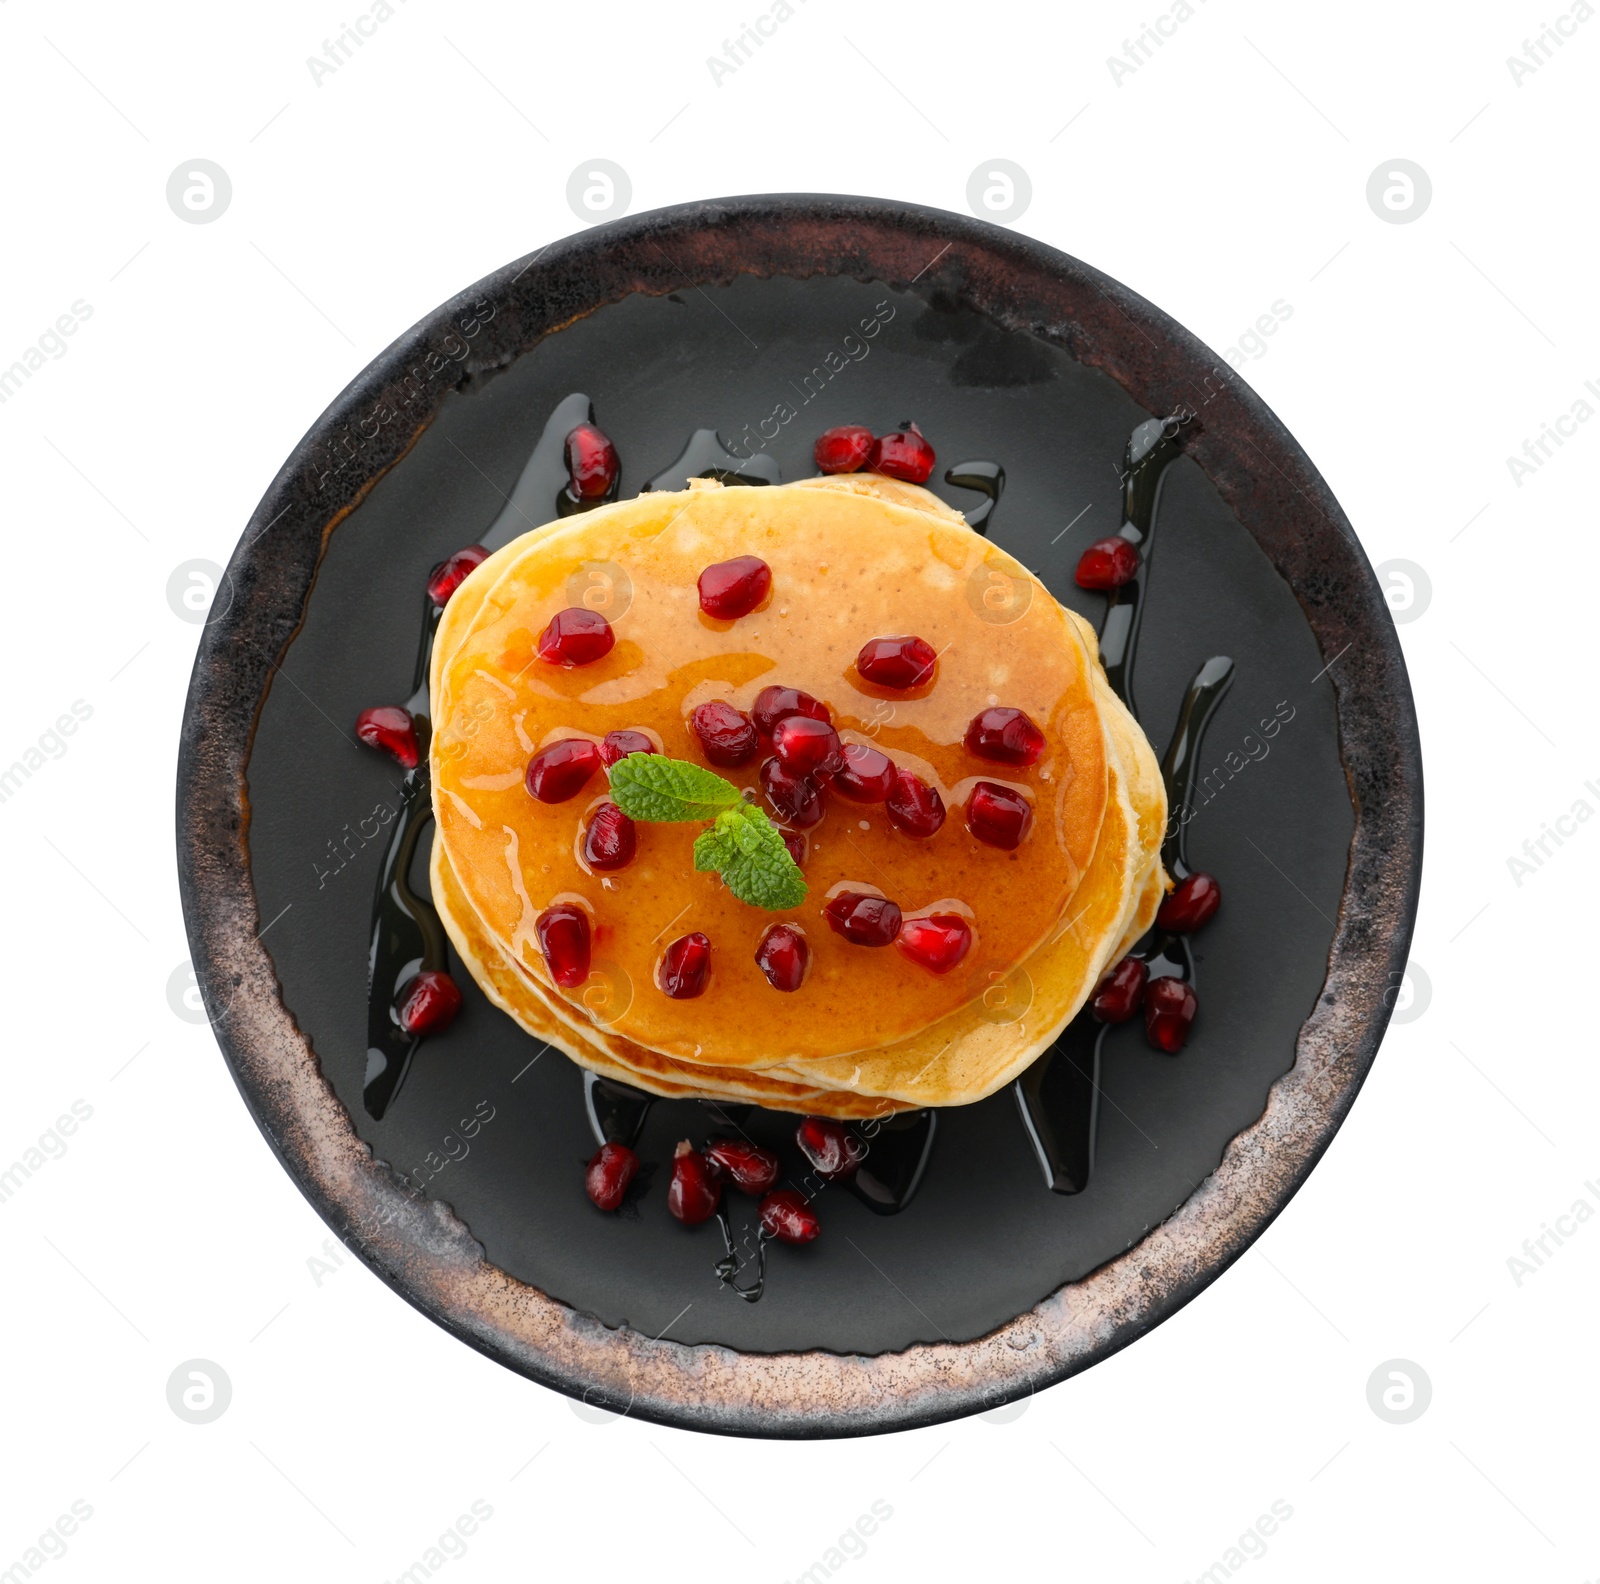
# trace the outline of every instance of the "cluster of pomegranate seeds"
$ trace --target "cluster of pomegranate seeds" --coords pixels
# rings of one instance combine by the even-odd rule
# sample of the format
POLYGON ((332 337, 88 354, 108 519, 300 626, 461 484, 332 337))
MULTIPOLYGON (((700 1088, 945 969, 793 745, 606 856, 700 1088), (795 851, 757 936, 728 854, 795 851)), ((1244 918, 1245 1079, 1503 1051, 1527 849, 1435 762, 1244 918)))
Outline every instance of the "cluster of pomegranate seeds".
POLYGON ((609 768, 628 755, 635 753, 655 754, 660 751, 649 736, 638 730, 624 729, 607 733, 600 744, 600 755, 603 765, 609 768))
POLYGON ((835 1119, 807 1115, 796 1129, 796 1143, 819 1177, 828 1182, 842 1181, 854 1174, 867 1153, 866 1146, 835 1119))
POLYGON ((917 484, 925 483, 932 472, 936 458, 933 449, 913 422, 903 429, 880 436, 875 441, 868 458, 868 470, 890 477, 917 484))
POLYGON ((721 1137, 708 1140, 703 1153, 714 1176, 724 1177, 742 1192, 755 1196, 767 1193, 776 1185, 780 1171, 780 1161, 773 1152, 748 1140, 721 1137))
POLYGON ((672 999, 691 999, 703 994, 709 978, 711 962, 711 943, 704 933, 696 931, 676 939, 667 947, 658 970, 658 983, 664 993, 672 999))
POLYGON ((1075 582, 1084 589, 1108 591, 1125 585, 1137 575, 1140 563, 1138 551, 1130 541, 1120 536, 1112 536, 1095 541, 1082 553, 1075 572, 1075 582))
POLYGON ((1147 965, 1136 957, 1127 957, 1102 979, 1089 1002, 1091 1014, 1100 1022, 1115 1024, 1126 1022, 1134 1016, 1141 1004, 1148 975, 1147 965))
POLYGON ((562 803, 577 794, 602 765, 600 749, 589 739, 569 738, 552 743, 535 753, 529 761, 525 774, 526 789, 537 800, 547 803, 562 803))
POLYGON ((1150 980, 1145 989, 1144 1008, 1146 1036, 1151 1043, 1167 1054, 1176 1054, 1182 1049, 1198 1008, 1197 996, 1192 986, 1177 977, 1167 976, 1150 980))
POLYGON ((442 608, 471 573, 488 558, 490 552, 481 545, 473 544, 463 548, 435 567, 427 583, 427 594, 433 605, 442 608))
POLYGON ((570 989, 582 985, 589 975, 591 958, 591 930, 587 913, 579 905, 562 903, 546 908, 535 921, 535 932, 549 972, 557 986, 570 989))
POLYGON ((615 487, 620 469, 618 454, 612 441, 592 423, 576 426, 568 435, 565 443, 564 456, 569 475, 569 492, 580 501, 596 501, 605 499, 615 487))
POLYGON ((608 1142, 588 1161, 585 1177, 585 1188, 590 1199, 600 1210, 613 1211, 619 1208, 640 1167, 639 1158, 632 1149, 619 1143, 608 1142))
POLYGON ((947 815, 940 792, 908 770, 897 770, 886 800, 886 812, 891 823, 904 834, 920 839, 931 838, 942 826, 947 815))
POLYGON ((819 785, 807 775, 798 775, 784 767, 775 756, 763 761, 760 770, 760 779, 768 801, 779 819, 798 830, 806 830, 817 824, 824 814, 819 785))
POLYGON ((893 788, 897 772, 896 767, 887 754, 870 745, 854 743, 842 745, 842 765, 828 777, 827 783, 833 791, 853 801, 864 803, 878 803, 886 800, 893 788))
POLYGON ((838 474, 859 471, 866 465, 876 441, 872 431, 862 426, 847 425, 831 428, 818 437, 814 445, 814 463, 822 474, 838 474))
POLYGON ((1008 707, 990 707, 980 712, 968 725, 964 739, 967 750, 977 756, 995 762, 1024 767, 1034 765, 1042 755, 1045 745, 1044 734, 1022 710, 1008 707))
POLYGON ((842 891, 826 903, 824 913, 831 927, 852 944, 873 947, 886 946, 893 942, 901 927, 902 913, 898 904, 885 897, 853 891, 842 891))
POLYGON ((1162 903, 1155 920, 1159 927, 1174 933, 1190 933, 1199 929, 1213 917, 1220 905, 1220 887, 1215 877, 1207 872, 1195 872, 1186 877, 1162 903))
POLYGON ((396 1014, 401 1027, 408 1034, 420 1036, 436 1035, 443 1032, 454 1020, 463 1005, 462 993, 449 972, 422 969, 401 991, 396 1014))
POLYGON ((965 811, 967 828, 976 839, 1001 850, 1014 851, 1028 835, 1033 823, 1033 810, 1029 799, 1016 789, 994 782, 978 781, 970 792, 965 811))
POLYGON ((545 662, 570 668, 590 664, 605 657, 614 646, 615 635, 608 621, 597 612, 583 607, 568 607, 557 613, 541 633, 537 645, 537 654, 545 662))
POLYGON ((967 920, 959 915, 940 913, 921 918, 903 920, 895 940, 896 946, 906 957, 936 975, 946 974, 966 958, 972 944, 972 930, 967 920))
POLYGON ((636 855, 637 836, 635 823, 614 803, 608 800, 596 809, 585 831, 582 849, 585 861, 596 871, 611 871, 625 867, 636 855))
POLYGON ((802 986, 810 960, 810 948, 802 931, 793 925, 775 924, 764 933, 755 954, 755 962, 774 989, 784 992, 795 992, 802 986))
POLYGON ((758 557, 746 555, 706 567, 698 577, 699 606, 706 616, 733 621, 755 610, 766 598, 773 584, 770 566, 758 557))
POLYGON ((856 661, 857 670, 863 679, 876 686, 898 690, 920 687, 932 679, 938 660, 937 651, 925 639, 912 635, 872 638, 860 650, 856 661))
POLYGON ((771 738, 779 722, 789 717, 800 716, 831 724, 831 715, 826 705, 809 694, 797 689, 778 686, 767 686, 757 696, 751 709, 751 718, 761 736, 771 738))
POLYGON ((804 1195, 793 1189, 782 1189, 769 1193, 762 1199, 758 1212, 761 1228, 767 1235, 791 1244, 804 1244, 815 1240, 820 1231, 820 1222, 804 1195))
POLYGON ((785 769, 796 775, 827 774, 842 768, 844 762, 839 735, 830 723, 800 715, 780 719, 772 731, 773 754, 785 769))
POLYGON ((682 1140, 675 1147, 671 1178, 667 1192, 667 1205, 671 1214, 685 1225, 697 1225, 709 1219, 717 1210, 721 1195, 721 1184, 706 1156, 694 1149, 689 1140, 682 1140))
POLYGON ((420 752, 413 719, 409 711, 397 706, 383 706, 364 710, 356 717, 355 732, 358 740, 366 746, 386 752, 406 770, 415 769, 419 762, 420 752))
POLYGON ((749 716, 726 701, 714 700, 698 706, 691 714, 689 723, 707 758, 713 764, 724 767, 735 767, 748 762, 754 755, 758 746, 757 732, 749 716))

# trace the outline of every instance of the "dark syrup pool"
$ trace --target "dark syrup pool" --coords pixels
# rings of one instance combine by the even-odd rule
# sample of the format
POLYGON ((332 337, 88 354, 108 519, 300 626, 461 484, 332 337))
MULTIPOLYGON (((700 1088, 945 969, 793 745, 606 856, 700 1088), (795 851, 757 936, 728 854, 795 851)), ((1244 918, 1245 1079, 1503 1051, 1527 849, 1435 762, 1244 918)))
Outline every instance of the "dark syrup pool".
MULTIPOLYGON (((1168 739, 1199 663, 1225 653, 1237 668, 1205 735, 1188 835, 1189 861, 1222 877, 1225 908, 1192 942, 1202 1014, 1179 1059, 1149 1049, 1138 1021, 1108 1032, 1101 1045, 1095 1169, 1081 1193, 1049 1194, 1012 1091, 940 1115, 938 1142, 913 1204, 897 1218, 880 1217, 842 1188, 821 1193, 817 1244, 770 1251, 764 1302, 741 1304, 717 1284, 723 1240, 715 1222, 685 1230, 667 1215, 663 1189, 673 1141, 718 1130, 706 1106, 658 1101, 643 1124, 643 1187, 618 1216, 595 1211, 582 1191, 582 1163, 593 1148, 578 1070, 494 1011, 458 969, 468 1006, 446 1035, 424 1042, 381 1122, 365 1110, 367 956, 374 890, 405 791, 400 771, 347 737, 361 707, 404 700, 416 655, 418 592, 437 559, 483 536, 500 515, 554 406, 575 389, 587 392, 622 456, 624 497, 669 473, 695 429, 716 429, 736 456, 773 428, 766 455, 786 479, 809 476, 814 435, 835 423, 862 422, 880 433, 914 418, 941 454, 931 488, 972 517, 985 496, 940 482, 986 456, 1004 464, 1006 489, 988 531, 1098 627, 1108 601, 1071 583, 1078 552, 1123 523, 1123 458, 1131 430, 1149 418, 1108 379, 1029 337, 1006 334, 957 307, 854 282, 770 280, 713 291, 726 319, 700 297, 628 300, 578 322, 503 372, 455 395, 409 455, 333 533, 307 613, 262 713, 250 769, 252 864, 263 918, 290 908, 268 939, 286 998, 363 1139, 420 1190, 450 1203, 499 1267, 609 1324, 756 1350, 880 1351, 981 1335, 1127 1247, 1178 1205, 1262 1108, 1269 1084, 1292 1064, 1294 1036, 1320 988, 1353 820, 1334 738, 1331 688, 1293 597, 1188 458, 1165 470, 1154 569, 1140 593, 1137 713, 1158 750, 1168 739)), ((798 1170, 791 1116, 750 1111, 739 1125, 798 1170)), ((754 1203, 736 1194, 727 1199, 736 1246, 754 1245, 754 1203)), ((425 897, 425 836, 411 883, 425 897)))

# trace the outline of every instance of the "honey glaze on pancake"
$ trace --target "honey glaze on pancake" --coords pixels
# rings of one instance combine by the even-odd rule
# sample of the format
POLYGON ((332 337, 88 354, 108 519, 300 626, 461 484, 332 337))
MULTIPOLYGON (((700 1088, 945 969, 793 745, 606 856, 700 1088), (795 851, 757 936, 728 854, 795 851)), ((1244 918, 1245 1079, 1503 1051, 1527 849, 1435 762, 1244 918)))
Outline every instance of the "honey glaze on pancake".
MULTIPOLYGON (((497 579, 452 627, 435 669, 434 785, 440 835, 475 912, 511 956, 547 987, 533 922, 552 901, 580 899, 592 913, 595 951, 630 976, 636 993, 610 1032, 681 1060, 745 1068, 872 1049, 912 1035, 964 1005, 1031 953, 1057 926, 1095 849, 1108 791, 1105 750, 1089 656, 1063 609, 1041 597, 1008 626, 984 620, 985 564, 1026 573, 959 523, 853 492, 781 486, 650 495, 529 536, 522 551, 484 569, 497 579), (713 875, 692 872, 694 825, 640 824, 637 858, 609 877, 588 872, 578 855, 581 821, 606 792, 599 776, 566 804, 538 804, 521 784, 528 757, 550 741, 628 728, 653 730, 672 757, 707 762, 686 721, 695 705, 719 697, 746 709, 765 685, 796 686, 828 702, 844 740, 872 741, 941 790, 949 816, 935 837, 921 842, 891 828, 882 805, 858 805, 827 793, 824 818, 809 834, 806 903, 787 914, 741 904, 713 875), (972 953, 955 972, 937 979, 893 949, 852 946, 828 928, 821 907, 842 888, 882 891, 910 914, 958 905, 975 926, 972 953), (566 671, 536 658, 537 634, 570 601, 568 581, 599 563, 632 597, 612 615, 617 644, 602 661, 566 671), (1015 854, 981 844, 965 831, 959 804, 975 778, 1021 787, 1034 799, 1035 829, 1015 854), (756 553, 773 567, 773 593, 763 609, 736 622, 713 621, 699 611, 695 579, 708 563, 756 553), (942 653, 932 685, 898 695, 856 677, 853 658, 867 639, 906 632, 927 637, 942 653), (1048 741, 1040 763, 1025 769, 975 759, 961 741, 971 716, 995 702, 1026 710, 1048 741), (781 918, 804 927, 814 956, 807 983, 793 996, 774 992, 753 962, 762 931, 781 918), (697 929, 712 940, 712 980, 701 998, 674 1002, 655 987, 656 964, 668 941, 697 929)), ((719 774, 758 793, 760 756, 719 774)))

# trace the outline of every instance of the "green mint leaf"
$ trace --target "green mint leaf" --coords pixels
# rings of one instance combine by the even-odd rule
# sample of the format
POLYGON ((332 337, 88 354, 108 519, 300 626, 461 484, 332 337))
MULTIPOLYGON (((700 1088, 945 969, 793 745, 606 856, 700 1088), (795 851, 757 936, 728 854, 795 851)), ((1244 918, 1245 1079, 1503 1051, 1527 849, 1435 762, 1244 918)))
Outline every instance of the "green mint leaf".
POLYGON ((696 842, 696 867, 702 867, 701 842, 705 843, 705 858, 715 857, 725 884, 740 901, 764 909, 778 911, 799 907, 808 893, 804 876, 784 845, 782 836, 761 808, 744 804, 719 816, 715 826, 696 842))
POLYGON ((630 819, 648 822, 672 822, 710 820, 740 804, 740 791, 727 780, 700 766, 655 754, 631 753, 610 768, 611 798, 630 819))
POLYGON ((693 850, 695 871, 700 872, 721 872, 738 854, 725 830, 721 827, 724 820, 737 817, 732 810, 718 816, 718 822, 700 833, 696 838, 693 850))

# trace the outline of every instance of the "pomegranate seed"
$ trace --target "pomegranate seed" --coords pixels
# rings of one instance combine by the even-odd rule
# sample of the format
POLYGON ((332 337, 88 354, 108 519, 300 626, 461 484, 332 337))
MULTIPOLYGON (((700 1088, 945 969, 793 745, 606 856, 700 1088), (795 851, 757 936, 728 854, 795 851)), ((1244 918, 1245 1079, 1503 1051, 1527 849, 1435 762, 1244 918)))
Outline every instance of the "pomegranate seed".
POLYGON ((1188 933, 1199 929, 1216 913, 1220 905, 1220 887, 1215 877, 1207 872, 1195 872, 1183 880, 1161 904, 1156 920, 1158 927, 1177 933, 1188 933))
POLYGON ((867 462, 874 444, 874 436, 871 430, 861 426, 838 426, 825 431, 815 442, 813 455, 815 464, 820 472, 826 474, 850 473, 860 470, 867 462))
POLYGON ((900 690, 921 686, 933 678, 938 656, 932 645, 922 638, 913 636, 875 638, 863 646, 857 657, 857 669, 862 678, 876 686, 900 690))
POLYGON ((803 1119, 796 1129, 796 1142, 812 1167, 824 1181, 832 1182, 842 1180, 853 1174, 867 1154, 867 1148, 837 1120, 809 1115, 803 1119))
POLYGON ((844 764, 827 778, 826 783, 834 792, 853 801, 865 803, 884 802, 892 789, 897 772, 893 761, 881 750, 866 744, 852 743, 843 745, 841 753, 844 764))
POLYGON ((760 942, 755 955, 755 962, 774 989, 784 992, 795 992, 801 987, 810 961, 810 949, 802 931, 792 925, 776 924, 767 929, 760 942))
POLYGON ((711 962, 711 945, 706 935, 697 931, 679 938, 667 947, 658 970, 658 983, 664 994, 675 999, 691 999, 703 994, 708 981, 711 962))
POLYGON ((597 612, 581 607, 568 607, 555 615, 540 635, 537 646, 538 655, 544 661, 566 667, 586 665, 602 659, 614 647, 615 635, 608 621, 597 612))
POLYGON ((705 1157, 684 1139, 675 1148, 671 1179, 667 1192, 667 1206, 672 1215, 685 1225, 696 1225, 704 1222, 716 1212, 721 1196, 721 1186, 705 1157))
POLYGON ((877 895, 844 890, 825 904, 824 913, 832 928, 853 944, 872 947, 886 946, 895 939, 902 922, 901 908, 891 900, 877 895))
POLYGON ((1167 976, 1150 980, 1145 990, 1144 1007, 1146 1033, 1151 1045, 1168 1054, 1176 1054, 1182 1049, 1198 1008, 1197 998, 1192 986, 1175 977, 1167 976))
POLYGON ((807 838, 803 832, 784 830, 780 833, 787 851, 797 866, 803 866, 808 851, 807 838))
POLYGON ((591 949, 590 923, 587 913, 575 904, 557 904, 541 912, 535 922, 535 932, 548 969, 555 983, 564 988, 574 988, 584 983, 590 971, 591 949))
POLYGON ((715 1138, 707 1142, 703 1153, 714 1175, 728 1177, 740 1191, 753 1195, 764 1194, 774 1187, 780 1172, 780 1163, 776 1153, 743 1139, 715 1138))
POLYGON ((932 837, 944 823, 946 810, 940 793, 914 774, 904 770, 897 770, 894 783, 886 801, 886 812, 892 824, 907 835, 921 839, 932 837))
POLYGON ((918 484, 924 483, 930 476, 935 463, 935 452, 914 423, 907 429, 879 436, 874 442, 869 459, 869 470, 894 478, 918 484))
POLYGON ((443 607, 461 584, 491 553, 484 547, 473 543, 456 552, 434 569, 427 583, 427 595, 435 606, 443 607))
POLYGON ((1138 551, 1130 541, 1119 536, 1112 536, 1095 541, 1082 553, 1075 572, 1075 580, 1081 588, 1097 590, 1111 590, 1125 585, 1138 574, 1140 563, 1138 551))
POLYGON ((975 755, 992 761, 1021 766, 1032 766, 1041 756, 1045 746, 1044 735, 1031 719, 1020 710, 1007 707, 991 707, 980 712, 968 725, 964 739, 967 750, 975 755))
POLYGON ((645 753, 654 754, 660 752, 651 738, 641 731, 628 729, 613 731, 606 734, 600 745, 600 754, 603 765, 608 768, 632 753, 645 753))
POLYGON ((809 694, 793 688, 768 686, 758 694, 751 709, 751 717, 760 735, 770 738, 780 720, 796 715, 831 723, 831 717, 827 706, 809 694))
POLYGON ((608 1142, 588 1161, 584 1184, 591 1201, 602 1211, 615 1211, 621 1204, 640 1167, 639 1158, 631 1148, 616 1142, 608 1142))
POLYGON ((796 714, 777 722, 772 735, 773 751, 779 762, 794 774, 829 773, 842 768, 844 762, 838 734, 830 724, 796 714))
POLYGON ((635 823, 608 799, 597 808, 585 832, 582 855, 591 868, 602 871, 616 870, 625 866, 635 857, 637 842, 635 823))
POLYGON ((357 717, 355 728, 356 736, 364 745, 387 752, 406 770, 416 769, 420 754, 413 718, 407 710, 393 706, 364 709, 357 717))
POLYGON ((935 914, 923 918, 903 920, 895 944, 905 956, 936 975, 943 975, 958 965, 968 955, 972 942, 972 928, 962 916, 951 914, 935 914))
POLYGON ((594 743, 586 739, 573 738, 559 740, 538 751, 530 760, 525 775, 527 791, 540 802, 559 804, 575 795, 601 766, 600 751, 594 743))
POLYGON ((1132 1018, 1140 1008, 1148 976, 1148 968, 1142 960, 1128 956, 1100 981, 1090 1001, 1090 1010, 1094 1018, 1103 1023, 1119 1024, 1132 1018))
POLYGON ((618 455, 612 441, 601 431, 590 423, 576 426, 567 436, 564 452, 571 494, 579 500, 600 500, 605 498, 616 484, 620 469, 618 455))
POLYGON ((768 595, 772 582, 771 569, 765 561, 753 556, 742 556, 706 567, 698 577, 700 607, 706 615, 720 619, 738 619, 756 609, 768 595))
POLYGON ((769 803, 780 821, 800 830, 809 829, 821 820, 824 810, 818 784, 808 776, 797 775, 787 769, 775 758, 768 758, 761 765, 760 778, 769 803))
POLYGON ((718 700, 699 705, 691 714, 690 725, 706 756, 713 764, 726 767, 738 766, 748 761, 756 752, 758 745, 757 733, 750 717, 727 702, 718 700))
POLYGON ((767 1235, 791 1244, 804 1244, 815 1240, 820 1230, 819 1220, 805 1197, 795 1189, 783 1189, 769 1193, 761 1201, 758 1212, 761 1228, 767 1235))
POLYGON ((397 1014, 400 1025, 407 1034, 424 1036, 442 1033, 453 1021, 463 1005, 462 993, 449 973, 422 969, 401 991, 397 1014))
POLYGON ((994 782, 980 781, 973 786, 966 807, 966 825, 972 835, 987 844, 1006 851, 1015 850, 1028 835, 1033 822, 1033 811, 1030 801, 1015 789, 994 782))

